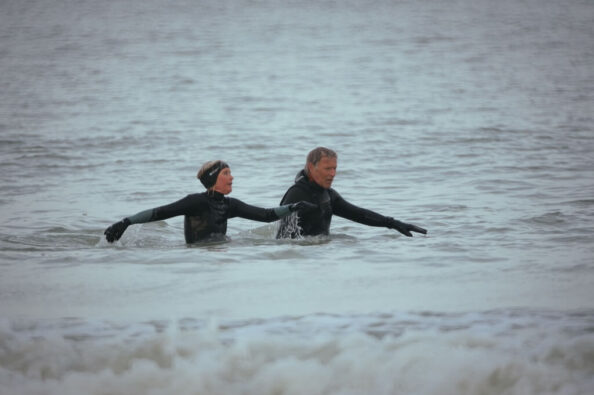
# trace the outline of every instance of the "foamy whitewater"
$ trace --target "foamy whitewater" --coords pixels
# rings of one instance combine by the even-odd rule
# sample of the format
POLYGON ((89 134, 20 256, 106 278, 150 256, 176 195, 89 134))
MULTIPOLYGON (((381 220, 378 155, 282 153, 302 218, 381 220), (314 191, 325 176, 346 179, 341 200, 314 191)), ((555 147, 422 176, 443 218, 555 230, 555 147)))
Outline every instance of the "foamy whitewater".
POLYGON ((139 394, 480 394, 593 394, 594 385, 594 3, 588 0, 252 1, 36 1, 0 2, 0 395, 139 394), (229 219, 227 241, 185 245, 182 218, 130 226, 120 241, 109 245, 102 236, 105 228, 119 219, 204 190, 194 176, 202 163, 216 158, 228 161, 234 177, 232 197, 263 207, 275 207, 304 164, 307 152, 318 145, 338 151, 338 172, 333 187, 349 202, 429 229, 429 235, 408 238, 391 229, 367 227, 334 216, 330 236, 276 241, 277 225, 229 219))

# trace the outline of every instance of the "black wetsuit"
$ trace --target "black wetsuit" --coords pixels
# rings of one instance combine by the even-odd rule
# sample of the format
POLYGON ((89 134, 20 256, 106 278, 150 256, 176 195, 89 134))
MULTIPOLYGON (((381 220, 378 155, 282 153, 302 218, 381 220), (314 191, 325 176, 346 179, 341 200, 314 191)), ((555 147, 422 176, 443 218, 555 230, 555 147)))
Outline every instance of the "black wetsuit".
POLYGON ((186 243, 191 243, 217 235, 225 235, 227 228, 227 218, 239 217, 262 222, 271 222, 280 219, 274 209, 267 209, 249 205, 237 199, 227 197, 217 192, 203 192, 189 195, 173 203, 141 212, 128 218, 132 224, 164 220, 176 216, 185 215, 184 230, 186 243))
POLYGON ((276 238, 294 238, 302 236, 328 235, 332 216, 334 214, 349 220, 371 226, 384 227, 388 226, 390 218, 369 210, 355 206, 345 200, 333 188, 325 189, 309 179, 302 169, 296 176, 295 183, 287 191, 282 199, 280 204, 288 204, 304 200, 319 205, 317 209, 304 213, 299 214, 298 224, 301 229, 293 229, 289 224, 288 218, 282 218, 276 238))

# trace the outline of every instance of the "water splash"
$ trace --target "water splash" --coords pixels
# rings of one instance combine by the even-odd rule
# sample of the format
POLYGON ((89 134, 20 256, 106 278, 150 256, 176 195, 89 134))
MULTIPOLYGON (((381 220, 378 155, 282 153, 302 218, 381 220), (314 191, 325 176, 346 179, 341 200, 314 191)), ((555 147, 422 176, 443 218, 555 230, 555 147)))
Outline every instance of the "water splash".
POLYGON ((282 239, 303 239, 302 233, 302 229, 299 225, 299 218, 297 213, 294 212, 289 215, 281 219, 278 223, 277 238, 282 239))

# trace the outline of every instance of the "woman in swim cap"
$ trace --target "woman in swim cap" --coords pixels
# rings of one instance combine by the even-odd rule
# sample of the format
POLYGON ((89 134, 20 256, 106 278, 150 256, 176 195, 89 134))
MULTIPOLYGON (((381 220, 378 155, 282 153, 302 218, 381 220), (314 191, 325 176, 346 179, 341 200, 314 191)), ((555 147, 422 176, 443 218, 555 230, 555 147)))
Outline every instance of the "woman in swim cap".
POLYGON ((232 190, 233 177, 228 164, 220 160, 206 162, 198 172, 197 177, 207 190, 205 192, 192 194, 170 204, 146 210, 125 218, 107 228, 104 233, 107 241, 111 243, 119 239, 130 224, 137 224, 162 220, 177 216, 184 215, 184 230, 186 243, 191 243, 226 234, 228 218, 240 217, 261 222, 272 222, 284 217, 294 211, 305 212, 318 207, 313 204, 303 201, 268 209, 249 205, 235 198, 226 197, 232 190))

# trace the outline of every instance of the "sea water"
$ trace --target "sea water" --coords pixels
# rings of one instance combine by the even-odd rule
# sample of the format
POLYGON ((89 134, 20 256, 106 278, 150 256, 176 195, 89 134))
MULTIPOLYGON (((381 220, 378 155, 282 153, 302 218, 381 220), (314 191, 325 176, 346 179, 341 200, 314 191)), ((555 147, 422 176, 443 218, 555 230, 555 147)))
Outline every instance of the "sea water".
POLYGON ((591 394, 594 390, 594 2, 587 0, 509 0, 213 1, 26 1, 4 0, 0 4, 0 394, 591 394), (124 217, 204 190, 194 176, 202 163, 214 159, 227 160, 235 177, 231 196, 257 206, 275 207, 303 165, 308 150, 324 145, 338 152, 338 170, 333 186, 349 202, 429 229, 428 235, 408 238, 393 230, 365 226, 334 216, 330 236, 276 241, 276 225, 231 218, 226 241, 187 246, 183 241, 183 217, 129 227, 121 240, 111 245, 103 239, 103 229, 124 217))

